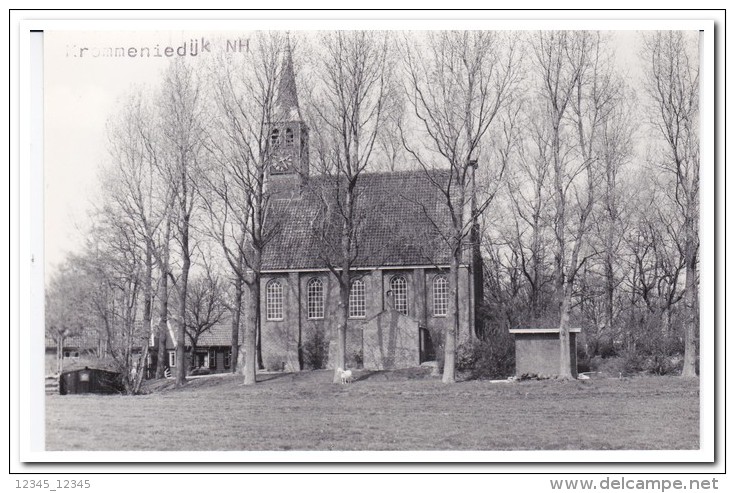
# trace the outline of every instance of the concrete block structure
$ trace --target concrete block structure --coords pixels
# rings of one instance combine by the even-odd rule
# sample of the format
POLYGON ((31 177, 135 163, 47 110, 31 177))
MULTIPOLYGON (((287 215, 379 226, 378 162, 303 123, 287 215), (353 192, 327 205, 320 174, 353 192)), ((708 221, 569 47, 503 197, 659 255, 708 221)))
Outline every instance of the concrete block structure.
MULTIPOLYGON (((514 329, 509 331, 515 337, 516 367, 516 376, 531 375, 552 377, 560 374, 560 345, 558 328, 543 328, 541 329, 514 329)), ((573 327, 570 331, 570 358, 572 375, 577 378, 577 360, 576 341, 581 329, 573 327)))

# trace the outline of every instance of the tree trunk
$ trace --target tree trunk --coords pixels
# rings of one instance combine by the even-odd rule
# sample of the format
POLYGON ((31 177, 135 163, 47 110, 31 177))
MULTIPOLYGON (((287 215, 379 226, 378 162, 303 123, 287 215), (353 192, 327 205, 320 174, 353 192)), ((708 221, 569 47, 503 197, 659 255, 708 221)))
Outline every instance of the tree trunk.
POLYGON ((64 338, 62 334, 57 340, 57 374, 61 374, 63 370, 63 348, 64 338))
MULTIPOLYGON (((191 261, 189 253, 188 230, 182 233, 182 271, 178 282, 182 284, 178 287, 178 295, 179 299, 176 341, 176 357, 177 361, 175 386, 178 387, 184 385, 186 381, 185 346, 185 332, 188 279, 191 261)), ((184 218, 183 221, 188 221, 188 218, 184 218)), ((184 227, 188 229, 188 225, 184 227)))
POLYGON ((338 369, 346 370, 346 335, 349 316, 349 294, 351 290, 351 276, 352 234, 354 226, 354 190, 348 182, 345 197, 345 210, 346 214, 342 224, 341 241, 342 269, 340 273, 340 295, 341 301, 337 328, 336 351, 334 365, 334 370, 333 383, 341 383, 341 376, 338 369))
POLYGON ((262 340, 261 335, 261 331, 262 327, 261 323, 260 312, 256 320, 256 343, 257 365, 258 369, 262 370, 265 369, 263 362, 262 356, 261 341, 262 340))
POLYGON ((239 340, 240 342, 239 334, 242 309, 243 287, 242 281, 238 278, 235 283, 235 289, 234 304, 232 312, 231 341, 231 356, 230 361, 232 373, 237 373, 238 364, 239 340))
POLYGON ((160 316, 158 332, 156 379, 164 378, 168 361, 167 343, 169 335, 168 332, 168 305, 169 297, 168 280, 169 258, 169 243, 171 224, 170 218, 166 218, 163 242, 162 258, 159 258, 159 265, 160 277, 159 286, 160 290, 159 294, 160 300, 160 316))
POLYGON ((156 370, 156 379, 164 378, 167 364, 167 358, 168 324, 168 281, 166 273, 162 273, 160 281, 160 317, 158 331, 157 365, 156 370))
POLYGON ((346 369, 346 334, 349 315, 349 295, 351 288, 350 277, 350 273, 348 269, 343 269, 340 274, 341 278, 340 283, 340 304, 338 312, 336 345, 333 364, 334 370, 333 383, 341 383, 341 377, 337 369, 346 369))
POLYGON ((147 367, 146 362, 148 358, 149 352, 149 348, 146 344, 143 349, 143 353, 138 361, 143 363, 138 365, 139 366, 133 383, 132 393, 135 395, 139 394, 144 376, 144 373, 147 367))
POLYGON ((535 321, 539 319, 541 315, 540 302, 540 273, 541 269, 540 248, 540 243, 539 226, 537 217, 535 214, 534 219, 532 238, 532 248, 531 257, 533 282, 530 283, 531 293, 531 307, 532 319, 535 321))
POLYGON ((571 371, 569 331, 569 321, 571 305, 571 282, 566 273, 566 249, 567 245, 566 234, 566 193, 563 181, 564 167, 560 153, 559 131, 558 120, 555 119, 553 138, 553 145, 555 176, 556 208, 555 231, 557 243, 557 251, 555 255, 555 278, 556 295, 559 311, 559 330, 560 358, 559 377, 563 379, 572 379, 571 371))
POLYGON ((151 335, 156 336, 153 330, 152 323, 152 283, 153 255, 151 241, 146 241, 146 257, 144 287, 144 309, 143 318, 144 332, 147 336, 144 344, 145 348, 144 353, 146 357, 143 361, 143 368, 141 373, 148 371, 147 356, 149 351, 150 339, 151 335))
POLYGON ((565 282, 562 290, 560 304, 560 321, 559 330, 560 352, 560 361, 559 378, 564 379, 573 379, 571 367, 571 350, 569 325, 571 306, 571 293, 572 295, 571 283, 565 282))
POLYGON ((614 298, 615 286, 613 258, 611 250, 612 246, 612 242, 608 241, 607 251, 605 261, 605 311, 604 322, 607 335, 612 334, 613 332, 613 318, 614 298))
POLYGON ((461 252, 460 248, 455 247, 450 267, 449 280, 450 286, 450 323, 445 329, 444 365, 442 378, 442 382, 447 383, 454 383, 456 370, 456 357, 457 337, 459 326, 459 295, 458 291, 459 281, 459 269, 461 252))
POLYGON ((559 377, 563 379, 574 379, 571 363, 571 354, 572 350, 570 340, 569 327, 571 307, 571 302, 573 285, 577 270, 580 266, 579 258, 587 219, 591 211, 592 202, 590 190, 590 198, 581 215, 573 245, 570 262, 571 267, 567 276, 562 272, 559 281, 559 285, 561 297, 560 302, 560 323, 559 327, 560 349, 560 373, 559 377))
POLYGON ((189 369, 188 374, 190 374, 194 369, 198 368, 197 364, 198 364, 196 351, 197 347, 197 340, 191 337, 190 353, 189 351, 190 356, 189 363, 189 369))
POLYGON ((256 382, 257 358, 256 352, 257 340, 257 326, 260 315, 260 274, 254 271, 248 284, 248 290, 250 310, 248 312, 247 322, 244 328, 244 338, 243 342, 244 358, 242 371, 245 385, 254 385, 256 382))
POLYGON ((606 218, 607 222, 605 232, 605 259, 604 263, 605 277, 605 311, 604 324, 608 335, 613 334, 613 322, 614 298, 616 286, 615 277, 615 259, 616 249, 615 247, 617 232, 618 211, 616 197, 617 189, 617 171, 616 164, 610 159, 605 159, 606 169, 606 183, 605 200, 607 213, 606 218))
POLYGON ((696 254, 694 245, 696 232, 692 226, 692 220, 688 218, 686 230, 687 237, 685 246, 686 264, 685 291, 685 306, 686 312, 684 340, 684 365, 682 371, 682 377, 691 378, 696 377, 696 333, 698 325, 696 309, 697 288, 696 271, 696 254))

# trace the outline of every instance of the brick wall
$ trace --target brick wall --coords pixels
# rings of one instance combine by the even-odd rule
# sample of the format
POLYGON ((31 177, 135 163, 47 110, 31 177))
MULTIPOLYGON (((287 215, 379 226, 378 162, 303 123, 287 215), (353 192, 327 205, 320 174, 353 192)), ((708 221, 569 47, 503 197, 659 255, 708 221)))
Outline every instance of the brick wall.
MULTIPOLYGON (((433 316, 433 279, 443 272, 437 269, 417 268, 412 269, 380 269, 355 273, 365 282, 366 296, 366 315, 364 319, 357 318, 348 320, 347 342, 347 360, 354 363, 356 355, 361 355, 366 368, 396 368, 417 366, 419 362, 419 326, 425 327, 439 335, 451 321, 447 316, 433 316), (408 293, 408 316, 404 316, 392 310, 394 300, 387 294, 390 288, 390 281, 396 274, 406 277, 408 293)), ((318 330, 329 342, 327 368, 333 368, 334 352, 334 334, 339 306, 339 292, 338 281, 330 272, 308 272, 264 276, 261 283, 262 345, 263 361, 266 367, 279 367, 282 363, 287 371, 300 371, 304 363, 299 361, 299 350, 318 330), (316 276, 322 280, 324 289, 325 311, 323 319, 308 319, 307 283, 316 276), (283 287, 283 320, 272 321, 266 320, 266 289, 268 282, 276 278, 283 287)), ((459 281, 460 313, 459 343, 472 336, 471 289, 468 269, 461 268, 459 281)))
POLYGON ((363 340, 364 368, 378 370, 414 367, 419 365, 419 327, 418 322, 392 309, 384 311, 372 319, 365 322, 362 328, 363 340))

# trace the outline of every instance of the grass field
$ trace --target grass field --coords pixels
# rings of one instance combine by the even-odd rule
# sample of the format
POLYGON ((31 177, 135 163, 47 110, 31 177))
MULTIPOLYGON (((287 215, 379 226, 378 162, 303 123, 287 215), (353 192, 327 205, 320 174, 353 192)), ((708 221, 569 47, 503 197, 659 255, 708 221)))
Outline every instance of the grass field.
POLYGON ((353 385, 331 385, 331 372, 320 371, 296 374, 258 375, 263 381, 256 386, 244 387, 239 376, 228 375, 192 380, 182 389, 171 389, 171 382, 159 383, 152 393, 140 396, 48 395, 46 401, 46 450, 508 450, 699 449, 699 381, 667 377, 643 377, 626 380, 608 379, 564 382, 558 381, 527 381, 507 383, 472 381, 446 385, 437 380, 408 372, 363 373, 353 385), (167 433, 156 433, 162 423, 167 433))

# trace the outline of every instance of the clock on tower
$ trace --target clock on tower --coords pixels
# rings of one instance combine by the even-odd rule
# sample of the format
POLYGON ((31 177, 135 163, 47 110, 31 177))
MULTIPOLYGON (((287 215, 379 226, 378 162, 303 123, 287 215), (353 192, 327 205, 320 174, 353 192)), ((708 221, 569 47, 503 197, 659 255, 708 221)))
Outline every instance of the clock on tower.
POLYGON ((283 155, 275 158, 273 162, 273 173, 289 173, 293 171, 293 157, 290 155, 283 155))

